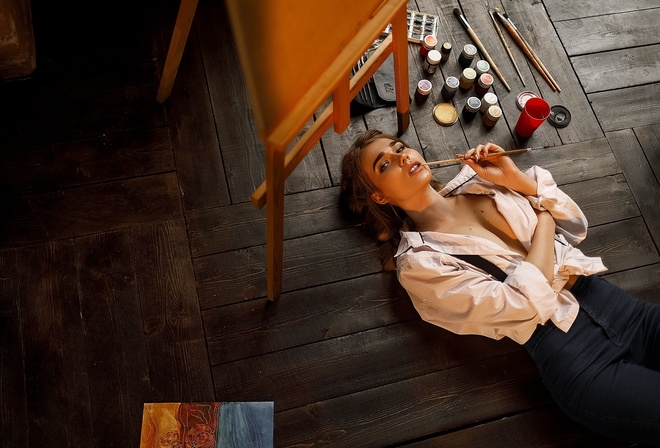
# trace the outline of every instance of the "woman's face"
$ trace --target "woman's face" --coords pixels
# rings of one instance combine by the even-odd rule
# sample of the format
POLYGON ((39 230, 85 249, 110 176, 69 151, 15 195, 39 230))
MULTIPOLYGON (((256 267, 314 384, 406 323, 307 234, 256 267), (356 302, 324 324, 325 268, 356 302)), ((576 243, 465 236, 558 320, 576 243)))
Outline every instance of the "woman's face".
POLYGON ((379 191, 372 194, 372 199, 380 204, 389 202, 400 206, 406 199, 410 198, 419 191, 427 188, 432 178, 431 170, 427 167, 421 154, 399 142, 386 138, 380 138, 371 143, 364 148, 360 159, 361 167, 374 185, 379 191))

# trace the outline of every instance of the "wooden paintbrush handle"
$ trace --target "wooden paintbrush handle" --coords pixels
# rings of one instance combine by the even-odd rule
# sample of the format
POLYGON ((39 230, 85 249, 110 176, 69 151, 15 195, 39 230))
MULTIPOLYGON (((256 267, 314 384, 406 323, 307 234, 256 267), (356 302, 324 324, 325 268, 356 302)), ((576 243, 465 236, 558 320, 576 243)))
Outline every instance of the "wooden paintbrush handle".
POLYGON ((513 39, 521 49, 526 56, 540 73, 555 92, 556 90, 555 84, 551 81, 546 72, 541 66, 538 60, 534 55, 531 50, 522 39, 522 38, 512 25, 507 21, 498 13, 498 17, 513 39))

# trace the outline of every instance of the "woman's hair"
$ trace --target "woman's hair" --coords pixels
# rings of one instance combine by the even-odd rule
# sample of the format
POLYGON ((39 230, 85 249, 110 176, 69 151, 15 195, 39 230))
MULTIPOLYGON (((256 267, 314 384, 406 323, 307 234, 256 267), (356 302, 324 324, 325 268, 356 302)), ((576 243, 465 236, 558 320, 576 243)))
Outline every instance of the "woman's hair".
MULTIPOLYGON (((342 158, 342 174, 340 200, 343 211, 352 217, 359 218, 373 229, 380 244, 380 253, 385 270, 394 270, 396 266, 394 257, 399 243, 399 230, 406 215, 403 210, 389 203, 382 205, 377 203, 371 198, 371 194, 378 191, 362 168, 360 160, 365 147, 377 140, 383 138, 389 139, 406 144, 402 140, 395 136, 384 134, 377 130, 368 130, 359 136, 342 158)), ((437 191, 442 187, 438 182, 432 180, 431 184, 437 191)))

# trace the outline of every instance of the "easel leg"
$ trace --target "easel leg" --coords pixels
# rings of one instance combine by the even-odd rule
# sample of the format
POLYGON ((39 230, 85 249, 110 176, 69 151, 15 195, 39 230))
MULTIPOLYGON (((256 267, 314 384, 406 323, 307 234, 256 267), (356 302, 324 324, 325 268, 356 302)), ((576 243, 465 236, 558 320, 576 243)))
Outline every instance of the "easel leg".
POLYGON ((405 3, 401 10, 395 14, 392 20, 392 28, 394 63, 395 84, 397 112, 398 132, 399 136, 407 130, 410 121, 409 108, 408 63, 408 48, 406 32, 407 32, 407 14, 405 3))
POLYGON ((191 27, 198 2, 198 0, 181 0, 181 2, 168 51, 160 83, 157 94, 157 101, 162 104, 170 95, 191 27))
POLYGON ((282 288, 283 253, 284 196, 284 184, 285 180, 284 171, 285 149, 266 142, 266 179, 267 195, 266 199, 267 213, 267 263, 268 299, 272 301, 280 296, 282 288))

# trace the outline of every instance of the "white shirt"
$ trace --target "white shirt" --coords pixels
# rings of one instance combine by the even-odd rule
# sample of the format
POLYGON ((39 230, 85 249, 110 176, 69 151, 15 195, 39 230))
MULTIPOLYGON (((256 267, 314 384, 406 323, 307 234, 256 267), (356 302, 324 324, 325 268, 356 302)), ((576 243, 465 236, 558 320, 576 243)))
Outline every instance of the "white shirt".
POLYGON ((586 256, 573 246, 583 240, 587 231, 587 220, 575 202, 559 189, 548 171, 536 166, 529 169, 526 174, 535 179, 538 185, 536 196, 525 196, 484 180, 467 165, 439 192, 445 196, 464 194, 489 195, 523 246, 529 251, 537 221, 535 210, 548 210, 556 221, 554 279, 551 285, 538 268, 525 260, 523 256, 482 237, 446 233, 409 231, 406 225, 401 231, 401 240, 396 256, 399 281, 409 294, 417 311, 424 320, 458 334, 477 334, 498 340, 506 336, 521 344, 526 342, 539 324, 543 325, 549 320, 566 333, 578 315, 579 303, 568 290, 563 289, 570 275, 589 275, 607 270, 599 258, 586 256), (466 254, 479 255, 496 265, 509 276, 501 283, 480 269, 450 254, 466 254))

